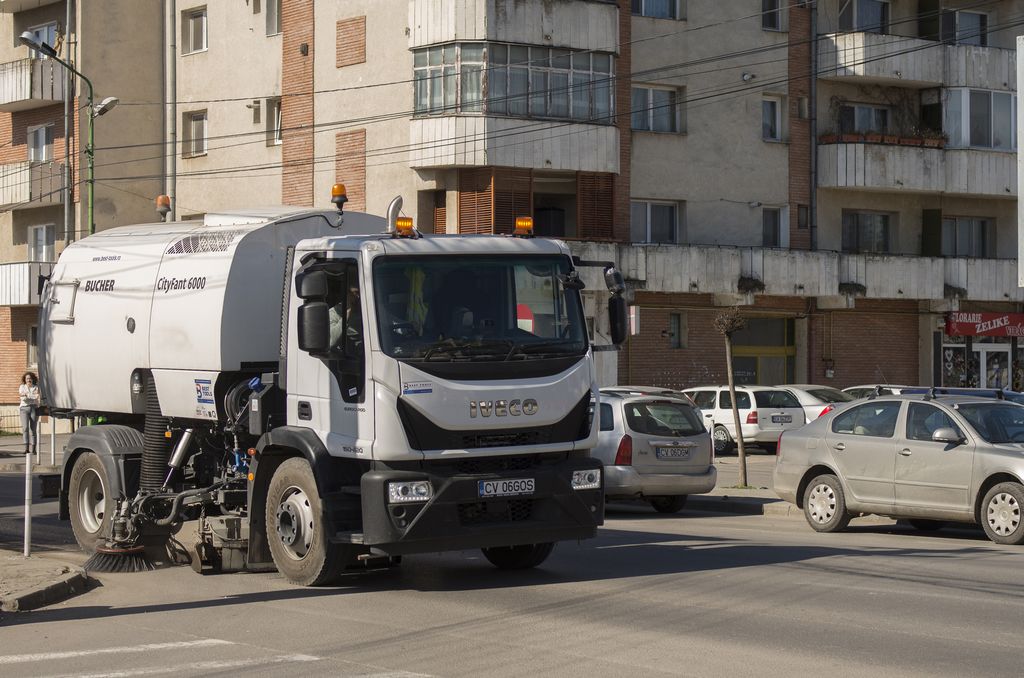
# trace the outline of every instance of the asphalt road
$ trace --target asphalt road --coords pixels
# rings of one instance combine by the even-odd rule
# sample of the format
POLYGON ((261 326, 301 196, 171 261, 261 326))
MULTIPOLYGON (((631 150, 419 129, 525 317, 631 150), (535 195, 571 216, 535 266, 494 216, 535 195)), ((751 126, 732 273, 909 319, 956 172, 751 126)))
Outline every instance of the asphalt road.
POLYGON ((246 671, 261 675, 484 676, 776 676, 1019 676, 1024 592, 1020 585, 1024 548, 994 546, 973 530, 944 530, 934 537, 899 526, 872 524, 838 535, 816 535, 801 520, 686 513, 668 518, 639 505, 613 506, 598 539, 578 544, 562 544, 539 570, 516 573, 499 573, 473 552, 407 558, 398 569, 353 576, 336 587, 299 589, 273 574, 198 575, 184 567, 131 575, 103 575, 101 587, 61 605, 0 618, 0 673, 6 677, 65 675, 233 675, 246 671))

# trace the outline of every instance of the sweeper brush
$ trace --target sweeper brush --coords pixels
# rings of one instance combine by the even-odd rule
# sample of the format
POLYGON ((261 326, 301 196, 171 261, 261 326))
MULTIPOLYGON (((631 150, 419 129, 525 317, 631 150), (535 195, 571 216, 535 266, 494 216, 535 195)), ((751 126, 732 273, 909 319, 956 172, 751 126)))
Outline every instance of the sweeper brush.
POLYGON ((155 565, 146 557, 144 546, 136 546, 128 548, 120 548, 112 546, 103 546, 97 548, 95 553, 84 564, 83 569, 88 572, 113 573, 127 573, 147 571, 156 569, 155 565))

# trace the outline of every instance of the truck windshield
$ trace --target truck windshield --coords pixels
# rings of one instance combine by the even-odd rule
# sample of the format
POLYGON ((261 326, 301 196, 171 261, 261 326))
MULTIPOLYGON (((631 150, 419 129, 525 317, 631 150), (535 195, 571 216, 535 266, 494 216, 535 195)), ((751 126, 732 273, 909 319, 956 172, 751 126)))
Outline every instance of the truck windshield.
POLYGON ((486 361, 529 360, 582 354, 587 348, 587 337, 579 292, 562 285, 570 266, 568 258, 559 256, 417 256, 413 257, 381 257, 374 262, 373 277, 381 345, 385 353, 401 360, 424 361, 486 361))

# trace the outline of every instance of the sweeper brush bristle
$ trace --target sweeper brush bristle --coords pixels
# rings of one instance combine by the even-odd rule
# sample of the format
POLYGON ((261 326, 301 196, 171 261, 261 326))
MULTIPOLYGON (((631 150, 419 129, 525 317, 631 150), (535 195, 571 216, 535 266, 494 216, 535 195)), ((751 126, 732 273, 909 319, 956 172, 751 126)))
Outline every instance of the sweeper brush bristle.
POLYGON ((96 551, 86 562, 82 568, 88 572, 113 573, 127 573, 147 571, 156 569, 152 562, 145 555, 144 547, 137 546, 132 548, 99 547, 96 551))

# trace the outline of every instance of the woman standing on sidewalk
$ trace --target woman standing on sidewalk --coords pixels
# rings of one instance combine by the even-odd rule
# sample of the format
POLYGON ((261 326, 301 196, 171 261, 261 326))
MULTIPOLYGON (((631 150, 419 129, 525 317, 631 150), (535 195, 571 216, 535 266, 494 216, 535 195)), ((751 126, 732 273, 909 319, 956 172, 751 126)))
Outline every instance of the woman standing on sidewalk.
POLYGON ((40 392, 36 375, 31 372, 26 372, 23 376, 19 389, 20 406, 19 411, 26 454, 36 452, 37 441, 38 409, 40 402, 40 392))

